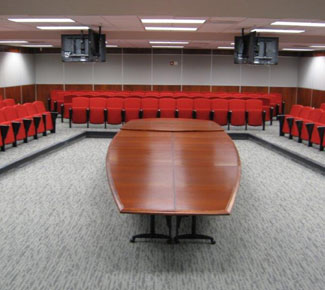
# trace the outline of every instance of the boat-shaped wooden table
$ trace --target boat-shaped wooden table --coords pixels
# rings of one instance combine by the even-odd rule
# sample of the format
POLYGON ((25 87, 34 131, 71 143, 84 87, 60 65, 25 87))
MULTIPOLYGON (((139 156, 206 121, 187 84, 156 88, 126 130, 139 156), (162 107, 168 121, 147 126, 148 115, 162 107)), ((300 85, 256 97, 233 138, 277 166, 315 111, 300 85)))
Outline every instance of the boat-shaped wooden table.
POLYGON ((107 153, 106 166, 109 184, 115 201, 121 213, 150 215, 151 221, 150 232, 132 237, 133 242, 138 238, 161 238, 177 242, 181 239, 208 239, 214 244, 214 238, 196 233, 196 215, 228 215, 231 211, 239 185, 241 168, 239 155, 232 140, 219 125, 211 121, 188 119, 157 119, 144 119, 129 121, 112 140, 107 153), (169 231, 168 235, 155 233, 155 215, 165 215, 169 231), (178 232, 182 216, 192 216, 192 233, 179 236, 178 232), (176 229, 176 236, 172 239, 172 216, 177 216, 176 229))

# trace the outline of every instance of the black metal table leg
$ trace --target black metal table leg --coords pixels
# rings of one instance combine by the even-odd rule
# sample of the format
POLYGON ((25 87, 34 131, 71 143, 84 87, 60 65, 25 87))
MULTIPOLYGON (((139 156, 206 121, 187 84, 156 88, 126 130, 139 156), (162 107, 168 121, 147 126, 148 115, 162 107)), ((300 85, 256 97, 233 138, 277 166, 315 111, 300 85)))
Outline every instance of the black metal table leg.
POLYGON ((155 233, 155 217, 154 215, 150 215, 150 232, 148 233, 141 234, 135 235, 131 238, 130 242, 134 243, 136 239, 141 239, 139 238, 146 239, 167 239, 168 244, 169 243, 172 241, 171 234, 171 217, 167 217, 167 224, 169 228, 169 235, 155 233))
POLYGON ((323 144, 325 132, 325 126, 318 126, 317 129, 319 134, 320 140, 320 145, 319 150, 322 151, 324 150, 324 144, 323 144))
POLYGON ((51 112, 51 117, 53 128, 51 131, 51 133, 55 133, 56 131, 56 121, 58 113, 56 112, 51 112))
POLYGON ((273 119, 274 115, 273 117, 274 113, 274 108, 272 107, 270 107, 270 125, 273 125, 273 119))
POLYGON ((175 243, 179 243, 179 240, 184 239, 189 239, 210 240, 211 244, 215 244, 216 243, 213 237, 207 236, 208 235, 198 234, 196 232, 196 216, 192 216, 192 220, 191 233, 189 234, 178 235, 178 229, 180 224, 181 218, 182 217, 177 216, 176 229, 176 235, 174 239, 175 243))

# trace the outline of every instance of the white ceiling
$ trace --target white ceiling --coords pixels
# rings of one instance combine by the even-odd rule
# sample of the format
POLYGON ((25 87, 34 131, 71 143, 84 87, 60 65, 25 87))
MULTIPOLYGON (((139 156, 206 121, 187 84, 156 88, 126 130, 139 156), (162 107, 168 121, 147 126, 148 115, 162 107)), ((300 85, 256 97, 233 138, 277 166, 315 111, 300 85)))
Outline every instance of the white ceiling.
MULTIPOLYGON (((171 32, 145 31, 144 26, 140 20, 142 18, 190 18, 181 16, 167 15, 158 16, 148 15, 137 16, 133 15, 85 16, 58 14, 50 17, 66 17, 71 18, 77 22, 68 24, 69 25, 86 25, 96 28, 102 25, 102 31, 106 34, 106 38, 110 44, 115 44, 122 47, 150 48, 149 40, 176 41, 189 41, 185 48, 206 49, 215 49, 219 46, 228 46, 234 39, 234 35, 240 35, 242 27, 247 32, 254 28, 272 28, 301 29, 301 27, 277 27, 269 25, 273 22, 279 20, 302 21, 318 21, 325 22, 325 20, 318 19, 284 18, 259 18, 237 17, 193 17, 200 19, 206 19, 205 23, 200 25, 186 24, 172 26, 193 27, 198 27, 198 30, 194 32, 171 32)), ((0 40, 26 40, 31 43, 40 44, 52 44, 56 47, 60 47, 60 34, 70 34, 72 31, 43 31, 36 28, 39 23, 17 23, 8 21, 9 17, 23 18, 24 17, 45 17, 49 14, 44 15, 34 14, 33 16, 27 15, 8 14, 6 15, 0 15, 0 40)), ((310 45, 325 45, 325 28, 311 28, 305 27, 306 33, 292 35, 286 34, 272 35, 267 33, 267 36, 280 36, 280 48, 287 47, 307 47, 310 45)), ((169 26, 171 25, 151 24, 149 26, 169 26)), ((238 3, 243 1, 236 0, 238 3)), ((129 7, 126 12, 131 10, 129 7)), ((80 33, 75 31, 71 33, 80 33)), ((235 0, 228 0, 231 2, 235 0)))

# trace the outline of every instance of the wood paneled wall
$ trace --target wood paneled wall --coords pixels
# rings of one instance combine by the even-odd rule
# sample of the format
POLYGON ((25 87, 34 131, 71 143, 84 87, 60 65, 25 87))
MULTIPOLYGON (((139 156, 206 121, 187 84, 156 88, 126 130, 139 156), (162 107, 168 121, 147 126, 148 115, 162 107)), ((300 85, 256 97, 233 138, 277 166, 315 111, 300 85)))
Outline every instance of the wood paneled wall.
POLYGON ((298 90, 297 103, 305 106, 311 106, 317 108, 319 108, 322 103, 325 103, 325 91, 316 90, 303 88, 299 88, 298 90))
POLYGON ((35 88, 36 90, 36 85, 25 85, 23 86, 22 87, 22 103, 31 102, 35 101, 36 97, 35 88))
POLYGON ((46 104, 52 90, 63 90, 63 88, 64 88, 62 84, 51 84, 47 85, 43 84, 44 85, 36 85, 37 99, 38 100, 42 101, 46 104))

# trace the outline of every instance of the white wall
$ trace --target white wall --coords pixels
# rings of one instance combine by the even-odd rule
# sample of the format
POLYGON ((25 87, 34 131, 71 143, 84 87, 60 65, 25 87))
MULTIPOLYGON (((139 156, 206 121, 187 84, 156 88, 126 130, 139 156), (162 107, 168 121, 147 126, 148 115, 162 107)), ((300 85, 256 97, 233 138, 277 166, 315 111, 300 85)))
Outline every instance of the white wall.
POLYGON ((26 54, 5 52, 0 52, 0 87, 7 87, 25 85, 35 84, 35 74, 34 55, 30 54, 26 54))
POLYGON ((35 58, 36 84, 124 84, 171 85, 220 85, 286 87, 296 87, 298 84, 298 58, 292 57, 280 57, 278 66, 266 66, 234 65, 233 56, 212 55, 168 54, 107 54, 107 63, 62 63, 59 54, 37 54, 35 58), (177 62, 179 65, 170 65, 171 61, 177 62))
POLYGON ((302 88, 306 88, 320 90, 325 90, 325 58, 324 56, 321 56, 317 57, 304 57, 300 58, 299 63, 299 69, 298 86, 302 88))

